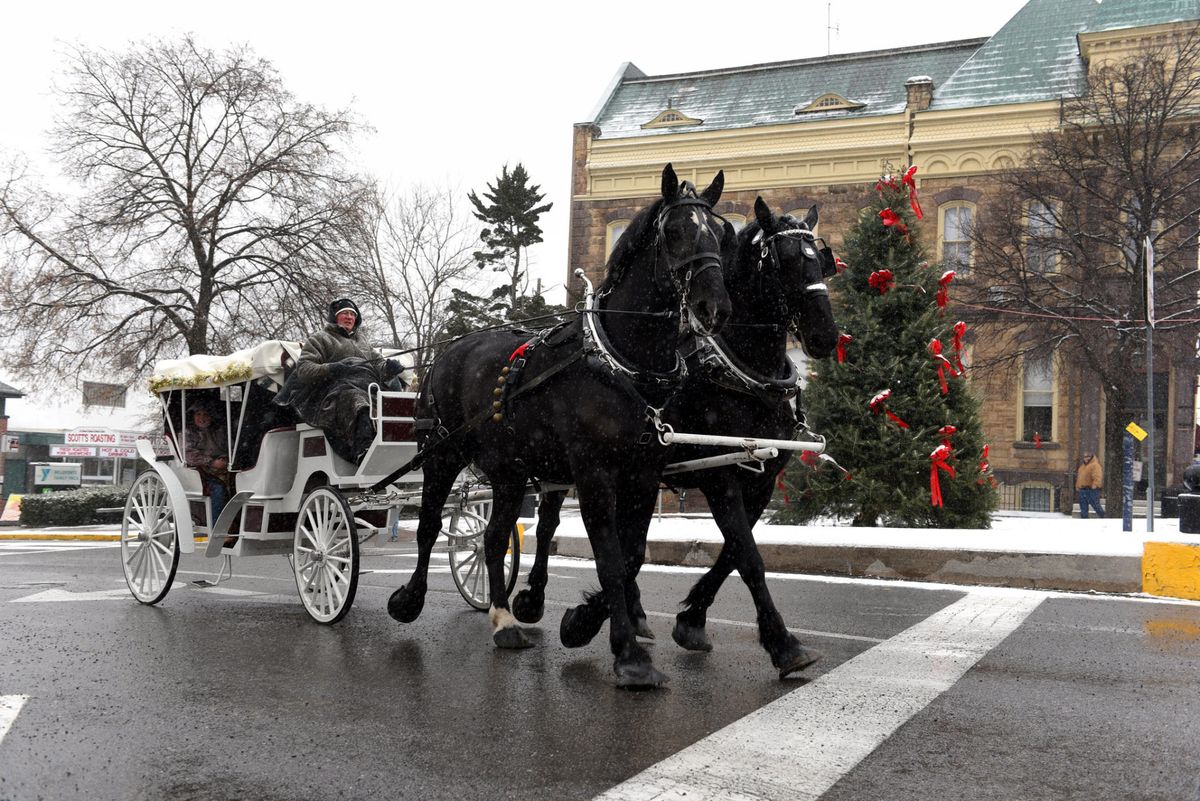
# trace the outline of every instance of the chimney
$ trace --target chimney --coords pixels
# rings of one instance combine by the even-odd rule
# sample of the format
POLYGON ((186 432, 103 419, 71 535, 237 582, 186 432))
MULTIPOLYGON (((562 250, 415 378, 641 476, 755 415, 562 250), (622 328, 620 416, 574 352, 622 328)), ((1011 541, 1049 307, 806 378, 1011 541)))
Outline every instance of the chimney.
POLYGON ((908 111, 913 112, 926 110, 931 105, 933 90, 933 82, 930 76, 915 76, 908 79, 905 83, 907 98, 906 107, 908 111))

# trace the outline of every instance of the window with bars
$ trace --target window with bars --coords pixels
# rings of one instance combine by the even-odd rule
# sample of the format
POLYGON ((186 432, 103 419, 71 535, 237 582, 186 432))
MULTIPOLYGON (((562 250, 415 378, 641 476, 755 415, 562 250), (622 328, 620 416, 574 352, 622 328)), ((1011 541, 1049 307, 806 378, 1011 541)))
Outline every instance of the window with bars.
POLYGON ((123 408, 126 404, 126 387, 117 384, 84 381, 82 388, 83 403, 84 407, 93 406, 98 406, 116 408, 123 408))

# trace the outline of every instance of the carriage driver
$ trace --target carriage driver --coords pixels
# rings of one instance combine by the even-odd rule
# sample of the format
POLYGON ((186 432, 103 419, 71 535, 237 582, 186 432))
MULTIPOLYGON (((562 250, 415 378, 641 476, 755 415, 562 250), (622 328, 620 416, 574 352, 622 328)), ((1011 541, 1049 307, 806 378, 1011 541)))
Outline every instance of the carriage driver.
POLYGON ((213 520, 219 515, 229 496, 229 480, 226 432, 224 426, 214 420, 210 407, 207 403, 199 402, 190 406, 190 417, 186 430, 186 464, 199 472, 207 492, 211 499, 213 520))
POLYGON ((323 429, 332 448, 341 457, 356 464, 360 463, 374 437, 374 426, 370 417, 368 387, 373 383, 384 386, 404 369, 398 360, 385 358, 360 335, 362 316, 358 306, 350 298, 341 298, 329 304, 326 326, 308 336, 296 365, 274 402, 291 407, 306 423, 323 429))

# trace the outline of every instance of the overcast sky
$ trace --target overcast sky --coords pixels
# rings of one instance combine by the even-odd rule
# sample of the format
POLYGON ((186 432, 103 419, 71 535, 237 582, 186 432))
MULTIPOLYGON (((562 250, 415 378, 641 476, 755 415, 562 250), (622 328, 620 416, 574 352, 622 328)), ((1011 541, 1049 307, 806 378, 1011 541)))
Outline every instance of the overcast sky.
POLYGON ((534 275, 543 278, 550 301, 561 302, 566 256, 572 124, 586 120, 619 66, 628 60, 650 75, 822 56, 827 52, 827 10, 837 30, 828 34, 832 53, 845 53, 992 35, 1026 0, 968 3, 961 0, 851 0, 738 3, 610 0, 604 3, 546 2, 423 2, 383 11, 380 4, 345 0, 319 3, 209 0, 205 3, 24 1, 6 6, 0 32, 0 151, 20 151, 36 157, 45 149, 45 135, 55 110, 50 88, 67 42, 118 49, 135 39, 193 32, 202 44, 217 47, 244 41, 276 66, 288 87, 300 98, 331 107, 351 106, 376 131, 361 139, 356 157, 363 168, 399 186, 415 182, 451 184, 465 193, 494 179, 502 164, 522 162, 555 206, 542 220, 546 243, 533 249, 534 275), (733 8, 767 10, 764 19, 733 8))

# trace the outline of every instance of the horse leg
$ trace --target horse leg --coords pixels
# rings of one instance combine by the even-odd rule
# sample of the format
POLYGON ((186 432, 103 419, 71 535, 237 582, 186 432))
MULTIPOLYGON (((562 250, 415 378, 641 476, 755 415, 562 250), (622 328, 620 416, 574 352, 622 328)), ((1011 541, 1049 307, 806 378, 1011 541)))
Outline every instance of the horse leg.
POLYGON ((396 620, 407 623, 415 621, 422 611, 427 587, 427 578, 431 552, 441 529, 442 512, 445 502, 461 469, 461 465, 432 460, 425 465, 422 492, 421 509, 417 534, 418 552, 418 563, 409 582, 391 595, 387 605, 388 614, 396 620))
MULTIPOLYGON (((574 471, 579 489, 580 508, 594 556, 597 572, 610 621, 610 648, 615 657, 614 666, 618 686, 625 688, 660 687, 668 678, 654 667, 647 651, 637 642, 628 610, 625 587, 625 566, 621 545, 617 535, 617 524, 626 522, 619 504, 616 489, 604 472, 595 470, 593 465, 589 470, 578 469, 574 471)), ((586 603, 565 614, 560 631, 565 645, 571 637, 571 613, 586 614, 588 607, 586 603)))
POLYGON ((728 549, 731 553, 731 561, 735 564, 755 603, 760 643, 768 653, 781 679, 806 668, 822 657, 821 652, 803 646, 795 636, 788 631, 780 614, 774 604, 766 584, 764 564, 753 538, 751 519, 757 520, 764 506, 753 501, 749 516, 741 486, 736 482, 730 482, 724 489, 705 494, 725 540, 722 552, 728 549))
POLYGON ((693 586, 683 603, 683 608, 677 615, 672 637, 678 645, 688 650, 708 652, 712 650, 712 645, 706 633, 706 615, 724 581, 735 568, 734 551, 726 541, 713 565, 693 586))
POLYGON ((537 548, 534 563, 527 577, 527 588, 521 590, 514 598, 512 604, 512 612, 520 622, 530 624, 537 623, 544 614, 544 590, 548 580, 548 558, 551 541, 560 521, 560 511, 566 496, 566 491, 546 492, 541 496, 537 514, 536 537, 537 548))
POLYGON ((510 533, 518 518, 525 491, 525 483, 493 484, 493 499, 491 517, 484 533, 484 553, 488 576, 490 597, 489 620, 492 626, 494 644, 499 647, 513 649, 530 647, 532 644, 517 624, 517 620, 509 609, 504 571, 504 558, 511 543, 510 533))

